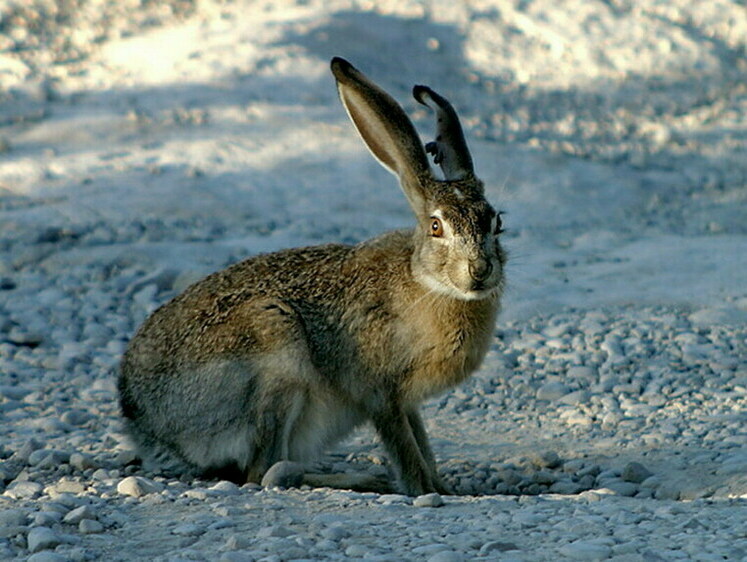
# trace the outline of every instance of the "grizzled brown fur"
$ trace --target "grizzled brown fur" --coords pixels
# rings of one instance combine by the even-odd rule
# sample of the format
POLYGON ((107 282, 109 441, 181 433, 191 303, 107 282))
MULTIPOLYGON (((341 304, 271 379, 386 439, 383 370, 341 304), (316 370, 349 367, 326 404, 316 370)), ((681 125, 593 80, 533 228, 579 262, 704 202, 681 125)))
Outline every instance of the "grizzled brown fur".
MULTIPOLYGON (((236 478, 257 482, 275 461, 312 459, 361 424, 371 421, 399 472, 401 488, 410 495, 446 490, 439 477, 418 408, 422 401, 457 385, 479 366, 490 343, 503 285, 504 253, 498 241, 499 217, 483 196, 483 187, 471 169, 460 170, 458 179, 437 180, 430 168, 422 145, 404 111, 384 92, 343 59, 331 62, 343 103, 367 146, 383 165, 397 175, 418 220, 414 230, 391 232, 355 246, 331 245, 287 250, 251 258, 207 277, 156 311, 136 333, 123 359, 119 384, 121 404, 129 431, 147 459, 177 461, 177 470, 205 473, 227 471, 236 478)), ((364 486, 336 477, 326 482, 338 486, 364 486)), ((317 474, 310 482, 324 484, 317 474)))

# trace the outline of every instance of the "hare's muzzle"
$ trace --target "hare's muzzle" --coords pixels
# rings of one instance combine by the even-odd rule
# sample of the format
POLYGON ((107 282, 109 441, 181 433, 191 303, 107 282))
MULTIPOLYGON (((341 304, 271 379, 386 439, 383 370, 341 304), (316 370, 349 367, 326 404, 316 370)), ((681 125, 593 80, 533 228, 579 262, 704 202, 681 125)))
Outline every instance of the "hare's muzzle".
POLYGON ((479 258, 468 263, 468 270, 471 277, 475 282, 481 283, 489 278, 493 270, 493 266, 491 262, 483 258, 479 258))

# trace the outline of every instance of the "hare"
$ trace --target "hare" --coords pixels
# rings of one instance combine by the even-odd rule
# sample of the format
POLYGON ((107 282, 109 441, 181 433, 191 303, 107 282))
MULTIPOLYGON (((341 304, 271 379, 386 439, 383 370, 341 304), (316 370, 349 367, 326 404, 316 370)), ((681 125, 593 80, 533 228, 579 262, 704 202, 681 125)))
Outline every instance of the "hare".
MULTIPOLYGON (((389 232, 357 245, 334 244, 286 250, 250 258, 209 276, 155 311, 135 334, 123 357, 119 381, 120 403, 128 431, 145 459, 171 458, 193 474, 229 474, 241 481, 256 482, 278 460, 309 461, 365 422, 372 422, 399 476, 399 489, 409 495, 449 491, 440 479, 418 407, 424 400, 459 384, 479 366, 490 344, 504 283, 505 254, 500 243, 501 217, 486 200, 482 182, 477 179, 458 118, 449 102, 426 86, 414 86, 413 97, 436 112, 438 127, 436 140, 423 146, 410 119, 396 101, 343 58, 334 58, 330 63, 344 107, 367 147, 385 168, 396 175, 417 220, 415 229, 389 232), (446 179, 438 179, 430 167, 426 152, 433 154, 446 179)), ((318 476, 304 480, 313 484, 355 488, 341 475, 318 476)))

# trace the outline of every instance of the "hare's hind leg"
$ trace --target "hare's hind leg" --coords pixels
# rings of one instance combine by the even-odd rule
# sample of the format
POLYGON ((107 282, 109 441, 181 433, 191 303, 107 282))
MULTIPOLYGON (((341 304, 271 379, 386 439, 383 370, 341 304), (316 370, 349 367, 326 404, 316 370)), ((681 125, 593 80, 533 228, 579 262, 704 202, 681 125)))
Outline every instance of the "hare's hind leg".
POLYGON ((294 429, 305 406, 305 393, 303 389, 298 387, 290 389, 281 385, 270 385, 276 388, 265 389, 257 407, 255 442, 254 454, 247 471, 247 481, 259 483, 267 470, 275 463, 282 460, 290 460, 290 443, 294 429))
POLYGON ((373 492, 383 494, 391 493, 395 491, 388 477, 361 473, 357 474, 345 473, 322 474, 310 473, 306 473, 303 477, 303 483, 312 487, 326 487, 336 489, 351 490, 361 492, 373 492))

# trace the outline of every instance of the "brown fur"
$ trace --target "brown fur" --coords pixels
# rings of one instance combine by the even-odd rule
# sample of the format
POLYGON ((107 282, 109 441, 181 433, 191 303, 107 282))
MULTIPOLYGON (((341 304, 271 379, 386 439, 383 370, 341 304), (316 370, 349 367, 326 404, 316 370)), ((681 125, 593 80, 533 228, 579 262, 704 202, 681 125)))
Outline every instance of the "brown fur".
POLYGON ((444 492, 417 408, 422 401, 459 383, 478 367, 490 343, 502 287, 504 255, 494 234, 487 231, 496 214, 484 199, 480 181, 438 182, 423 168, 422 145, 402 123, 409 121, 397 104, 353 68, 336 59, 333 65, 344 102, 358 104, 349 114, 376 121, 371 127, 357 125, 371 151, 392 151, 379 159, 396 170, 420 223, 414 230, 392 232, 356 246, 333 245, 295 249, 254 257, 208 277, 156 311, 136 333, 123 359, 119 384, 122 408, 131 433, 146 455, 164 451, 198 472, 226 469, 235 470, 256 482, 275 461, 311 459, 364 421, 372 421, 400 474, 405 493, 444 492), (434 240, 428 229, 436 212, 452 232, 448 240, 434 240), (469 272, 479 260, 492 266, 491 274, 477 281, 469 272), (387 133, 372 140, 366 136, 383 130, 387 133))

